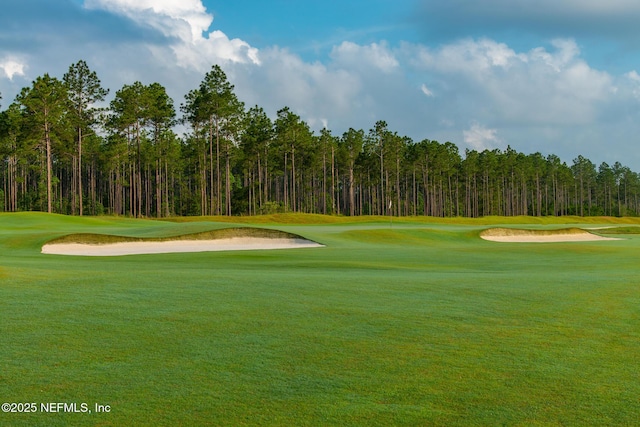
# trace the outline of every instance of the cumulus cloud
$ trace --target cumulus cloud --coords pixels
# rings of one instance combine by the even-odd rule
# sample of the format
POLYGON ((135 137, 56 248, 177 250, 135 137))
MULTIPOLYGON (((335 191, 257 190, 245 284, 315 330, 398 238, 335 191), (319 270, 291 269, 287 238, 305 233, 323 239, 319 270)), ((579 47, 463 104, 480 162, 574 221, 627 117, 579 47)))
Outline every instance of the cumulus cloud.
POLYGON ((358 68, 362 66, 369 67, 373 67, 386 73, 390 73, 397 69, 400 65, 397 59, 386 43, 373 43, 369 45, 362 46, 354 43, 345 41, 338 46, 334 47, 331 53, 331 58, 340 65, 354 68, 358 68))
POLYGON ((409 94, 406 99, 417 98, 416 85, 404 78, 400 61, 391 47, 385 43, 374 43, 362 45, 350 42, 344 42, 333 47, 326 61, 306 61, 299 55, 285 48, 275 46, 260 50, 260 65, 235 63, 229 64, 225 69, 233 80, 239 96, 249 105, 261 104, 272 114, 284 105, 291 108, 317 130, 329 123, 337 134, 351 127, 369 129, 378 119, 393 122, 396 117, 402 120, 410 120, 400 107, 393 109, 393 114, 386 114, 402 94, 409 94))
POLYGON ((336 123, 352 115, 362 100, 359 96, 364 84, 359 73, 329 64, 305 61, 299 56, 285 49, 273 47, 261 50, 261 65, 245 66, 241 64, 230 65, 227 69, 235 82, 238 95, 249 104, 257 104, 265 106, 273 112, 281 107, 288 106, 312 125, 322 126, 329 121, 336 123))
POLYGON ((100 9, 125 16, 132 20, 141 24, 150 26, 168 36, 176 37, 185 41, 189 40, 196 41, 208 29, 213 21, 213 16, 208 13, 200 0, 85 0, 85 7, 89 9, 100 9))
POLYGON ((487 71, 495 70, 497 68, 507 69, 519 60, 527 61, 523 56, 517 54, 505 44, 486 39, 475 40, 467 39, 459 42, 445 45, 434 51, 423 45, 413 46, 408 46, 404 52, 410 56, 415 55, 414 64, 442 72, 457 72, 478 74, 487 71))
POLYGON ((405 48, 407 56, 418 69, 446 83, 448 95, 457 100, 464 93, 473 109, 484 114, 486 119, 510 121, 516 120, 530 125, 554 123, 558 125, 587 124, 595 118, 600 103, 606 101, 617 91, 613 79, 609 74, 590 67, 580 56, 580 51, 574 40, 556 40, 552 42, 553 51, 540 47, 524 53, 515 51, 504 44, 487 39, 475 40, 467 39, 440 47, 434 50, 421 45, 405 48))
MULTIPOLYGON (((179 43, 171 45, 171 49, 176 58, 178 66, 186 68, 192 68, 202 72, 207 70, 214 63, 250 63, 260 65, 259 51, 240 39, 230 39, 227 35, 220 31, 212 31, 206 38, 202 37, 193 41, 192 43, 179 43)), ((162 59, 164 53, 161 48, 156 55, 162 59)))
POLYGON ((640 100, 640 75, 635 69, 625 74, 625 77, 630 88, 629 90, 636 99, 640 100))
MULTIPOLYGON (((212 63, 223 62, 234 62, 259 64, 258 49, 252 47, 245 41, 238 39, 231 39, 220 31, 214 31, 207 33, 213 21, 213 15, 209 14, 201 0, 85 0, 84 6, 89 9, 98 9, 125 16, 140 25, 149 27, 174 40, 170 45, 170 49, 173 53, 179 66, 189 67, 202 71, 206 70, 212 63)), ((151 50, 159 56, 165 58, 164 45, 152 45, 151 50)))
POLYGON ((484 126, 477 122, 473 122, 470 128, 463 131, 464 142, 472 148, 478 151, 482 151, 486 149, 491 149, 501 147, 502 143, 501 139, 497 136, 498 130, 496 129, 491 129, 484 126))
POLYGON ((25 76, 26 63, 23 61, 12 57, 8 57, 0 60, 0 69, 3 73, 9 80, 13 80, 14 76, 25 76))

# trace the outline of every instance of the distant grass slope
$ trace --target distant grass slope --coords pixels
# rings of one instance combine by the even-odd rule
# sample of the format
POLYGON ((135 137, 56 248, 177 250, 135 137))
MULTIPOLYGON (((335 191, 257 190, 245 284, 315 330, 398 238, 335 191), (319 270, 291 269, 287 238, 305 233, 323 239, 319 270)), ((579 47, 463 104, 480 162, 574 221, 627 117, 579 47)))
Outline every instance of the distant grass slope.
POLYGON ((167 218, 162 220, 182 223, 189 222, 211 221, 216 222, 240 222, 250 224, 296 224, 300 225, 309 224, 345 224, 368 223, 419 223, 473 225, 518 224, 537 224, 542 225, 565 224, 640 224, 640 217, 590 217, 568 216, 555 217, 551 216, 540 217, 528 216, 516 216, 512 217, 490 216, 479 218, 456 217, 448 218, 418 216, 400 217, 378 216, 342 216, 296 213, 261 215, 242 217, 216 216, 212 217, 177 217, 167 218))

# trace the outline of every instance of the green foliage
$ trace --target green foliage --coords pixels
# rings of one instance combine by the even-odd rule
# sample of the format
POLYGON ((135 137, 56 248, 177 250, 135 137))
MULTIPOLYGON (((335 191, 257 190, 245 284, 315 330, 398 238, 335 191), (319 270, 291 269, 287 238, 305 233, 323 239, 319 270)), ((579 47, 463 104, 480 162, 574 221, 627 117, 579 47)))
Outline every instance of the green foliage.
POLYGON ((96 103, 103 101, 109 92, 109 90, 102 88, 101 83, 96 73, 90 70, 86 62, 82 60, 70 66, 68 71, 62 79, 67 89, 70 110, 74 113, 73 122, 77 129, 81 130, 86 130, 96 122, 97 115, 100 110, 95 107, 96 103))
POLYGON ((286 211, 282 203, 270 202, 268 202, 261 206, 259 210, 259 215, 270 215, 278 213, 282 213, 286 211))
POLYGON ((197 171, 200 175, 199 189, 201 193, 201 214, 205 215, 210 213, 231 215, 232 208, 231 160, 235 153, 235 147, 239 143, 243 125, 244 104, 238 100, 234 92, 234 87, 228 80, 226 75, 219 65, 214 65, 211 70, 205 76, 198 89, 190 91, 185 97, 186 103, 181 106, 184 117, 183 122, 189 124, 194 132, 189 141, 197 143, 199 149, 197 171), (222 178, 223 161, 225 174, 222 178), (224 194, 222 188, 223 180, 225 185, 224 194))
POLYGON ((555 155, 521 154, 512 148, 478 151, 466 149, 463 157, 455 143, 427 140, 415 141, 392 130, 386 121, 378 120, 369 131, 350 129, 338 138, 326 128, 315 134, 304 117, 284 105, 272 119, 259 105, 246 109, 235 93, 235 88, 220 65, 214 65, 203 77, 202 81, 185 95, 178 118, 173 101, 159 82, 147 85, 137 81, 116 91, 106 110, 95 107, 109 93, 83 60, 71 65, 61 81, 46 74, 36 79, 0 116, 0 188, 7 188, 5 211, 41 209, 81 215, 86 206, 90 214, 104 213, 137 217, 165 217, 177 215, 251 215, 273 211, 273 206, 283 206, 284 211, 327 214, 453 217, 520 216, 637 216, 640 212, 640 175, 620 163, 596 165, 579 154, 569 166, 555 155), (183 137, 175 134, 175 124, 185 125, 183 137), (57 177, 60 186, 52 188, 57 177))

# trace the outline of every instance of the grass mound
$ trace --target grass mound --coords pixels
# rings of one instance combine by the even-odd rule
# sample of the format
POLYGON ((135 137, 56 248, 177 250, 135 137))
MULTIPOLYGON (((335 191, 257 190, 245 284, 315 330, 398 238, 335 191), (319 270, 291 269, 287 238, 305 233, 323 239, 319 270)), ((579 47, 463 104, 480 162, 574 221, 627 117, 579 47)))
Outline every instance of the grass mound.
POLYGON ((238 238, 260 238, 283 239, 305 239, 298 235, 278 230, 248 227, 238 227, 236 228, 226 228, 195 233, 164 237, 137 237, 88 233, 79 233, 66 235, 47 242, 49 245, 74 243, 75 244, 105 245, 118 243, 141 242, 158 242, 177 241, 212 240, 238 238))

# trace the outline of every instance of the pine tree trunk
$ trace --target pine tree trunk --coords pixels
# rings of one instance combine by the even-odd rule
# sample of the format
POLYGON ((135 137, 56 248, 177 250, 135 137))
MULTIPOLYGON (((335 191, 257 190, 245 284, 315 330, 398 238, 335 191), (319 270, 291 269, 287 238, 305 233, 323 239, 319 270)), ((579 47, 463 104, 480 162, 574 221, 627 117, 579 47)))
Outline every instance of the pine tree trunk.
POLYGON ((354 216, 355 214, 355 205, 354 182, 354 166, 353 161, 351 161, 349 167, 349 202, 350 216, 354 216))
POLYGON ((47 183, 47 209, 48 213, 52 213, 52 167, 51 144, 49 124, 46 118, 47 112, 45 112, 45 139, 46 151, 46 155, 47 183))
POLYGON ((79 216, 83 216, 83 202, 82 179, 82 143, 83 141, 82 128, 78 126, 78 158, 77 181, 78 200, 79 206, 79 216))
POLYGON ((230 170, 230 161, 229 146, 229 142, 226 145, 225 163, 226 161, 225 170, 225 195, 226 215, 231 216, 231 184, 230 179, 231 175, 230 170))

